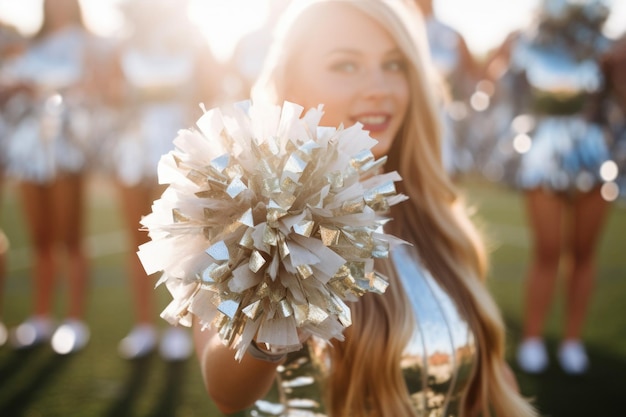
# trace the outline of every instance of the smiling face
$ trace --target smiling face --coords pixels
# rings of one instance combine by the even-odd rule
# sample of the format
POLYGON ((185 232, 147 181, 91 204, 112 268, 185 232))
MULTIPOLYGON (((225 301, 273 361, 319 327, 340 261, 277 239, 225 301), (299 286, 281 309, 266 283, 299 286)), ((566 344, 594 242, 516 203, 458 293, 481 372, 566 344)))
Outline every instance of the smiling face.
POLYGON ((288 67, 288 81, 285 98, 308 108, 324 105, 323 125, 348 127, 359 121, 379 143, 372 150, 377 157, 387 154, 402 124, 409 105, 409 84, 405 69, 407 64, 394 39, 378 22, 359 11, 345 5, 335 5, 312 24, 315 35, 306 36, 288 67))

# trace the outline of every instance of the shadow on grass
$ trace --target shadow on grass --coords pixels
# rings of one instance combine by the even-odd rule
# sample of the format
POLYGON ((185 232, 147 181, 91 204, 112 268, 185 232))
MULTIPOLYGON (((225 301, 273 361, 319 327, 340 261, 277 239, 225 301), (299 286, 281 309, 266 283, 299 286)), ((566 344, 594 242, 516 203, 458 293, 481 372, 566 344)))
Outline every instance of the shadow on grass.
POLYGON ((148 415, 150 417, 170 417, 176 415, 176 408, 182 401, 182 389, 184 384, 187 361, 177 361, 173 362, 168 362, 166 366, 166 373, 163 386, 160 392, 159 399, 155 401, 154 408, 148 415))
POLYGON ((132 411, 132 407, 141 394, 141 390, 146 384, 150 372, 152 359, 154 355, 148 355, 141 358, 129 362, 129 371, 128 376, 121 390, 121 395, 112 405, 109 410, 105 413, 105 417, 129 417, 133 415, 132 411))
MULTIPOLYGON (((112 405, 103 416, 108 417, 134 417, 133 405, 137 403, 142 394, 142 388, 148 384, 149 374, 154 372, 154 354, 128 362, 130 370, 126 380, 120 391, 121 395, 112 405)), ((153 409, 148 413, 148 417, 170 417, 175 415, 177 406, 182 402, 182 387, 185 379, 186 361, 177 361, 175 362, 167 362, 165 370, 164 384, 155 400, 153 409)))
MULTIPOLYGON (((544 372, 534 375, 524 373, 517 365, 514 359, 515 349, 511 349, 510 363, 517 376, 521 391, 524 396, 534 399, 534 403, 539 410, 541 416, 548 417, 587 417, 591 416, 614 417, 624 417, 624 397, 626 393, 626 358, 613 355, 593 345, 586 346, 591 366, 586 374, 577 376, 566 374, 560 367, 556 354, 560 340, 546 339, 546 344, 550 358, 550 365, 544 372)), ((511 335, 511 347, 516 346, 519 341, 519 324, 508 321, 511 335)))
POLYGON ((55 354, 48 350, 46 346, 36 348, 14 351, 9 355, 0 367, 0 390, 2 394, 0 402, 0 416, 18 417, 25 413, 26 407, 30 405, 40 392, 50 384, 59 370, 71 360, 72 355, 64 356, 55 354))

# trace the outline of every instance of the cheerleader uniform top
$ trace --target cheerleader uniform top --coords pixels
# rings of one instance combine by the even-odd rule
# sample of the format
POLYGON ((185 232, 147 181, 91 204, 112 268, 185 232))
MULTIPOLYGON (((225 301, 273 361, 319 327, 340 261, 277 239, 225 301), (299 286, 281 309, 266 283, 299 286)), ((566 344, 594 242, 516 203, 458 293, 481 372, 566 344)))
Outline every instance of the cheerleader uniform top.
POLYGON ((524 115, 513 120, 510 135, 513 139, 513 147, 522 154, 516 180, 518 186, 525 189, 541 187, 560 192, 588 191, 601 182, 600 167, 610 159, 605 133, 602 127, 587 119, 583 113, 585 104, 590 96, 601 89, 604 81, 597 59, 611 44, 587 19, 579 18, 557 27, 543 24, 519 36, 512 51, 511 70, 516 77, 521 77, 524 90, 517 98, 518 115, 524 115), (579 40, 584 35, 584 43, 579 40))
MULTIPOLYGON (((451 417, 460 415, 461 400, 468 387, 477 362, 477 348, 474 336, 467 322, 461 315, 452 299, 429 273, 419 263, 415 249, 403 246, 393 249, 392 257, 399 279, 398 284, 403 286, 414 313, 416 328, 410 341, 404 350, 401 366, 416 415, 423 416, 451 417)), ((266 398, 257 401, 254 407, 239 415, 254 417, 327 417, 323 401, 323 382, 326 370, 315 364, 320 362, 313 349, 305 348, 288 356, 286 362, 278 367, 274 386, 266 398)))
POLYGON ((19 107, 20 118, 13 126, 9 126, 6 161, 8 175, 27 181, 45 183, 53 179, 60 172, 77 173, 85 167, 89 153, 88 135, 89 123, 81 102, 84 98, 76 87, 82 80, 85 74, 84 68, 86 51, 90 37, 83 29, 74 24, 66 28, 56 31, 35 42, 25 53, 7 62, 2 71, 2 77, 8 82, 22 82, 32 85, 35 90, 35 98, 21 96, 11 100, 10 104, 15 107, 19 107))
POLYGON ((156 180, 157 165, 161 156, 173 149, 173 140, 177 134, 178 130, 188 125, 190 88, 192 84, 195 61, 194 51, 190 48, 174 48, 168 47, 166 40, 153 39, 145 45, 128 45, 121 56, 121 67, 130 93, 129 102, 130 109, 125 114, 126 119, 121 121, 121 134, 116 135, 114 150, 110 153, 116 176, 126 185, 133 186, 145 180, 156 180))
POLYGON ((431 58, 434 66, 441 78, 447 83, 453 97, 454 102, 449 105, 445 105, 441 120, 442 128, 442 157, 444 166, 447 172, 454 174, 468 171, 472 163, 472 158, 468 150, 463 137, 467 134, 465 126, 462 122, 468 118, 462 114, 469 112, 465 102, 468 97, 463 97, 463 92, 467 88, 462 84, 467 82, 464 76, 459 48, 461 40, 460 35, 453 29, 431 15, 425 21, 425 25, 431 58))
POLYGON ((454 73, 459 70, 460 60, 459 49, 460 37, 457 32, 431 15, 425 22, 428 42, 431 56, 436 69, 445 79, 453 81, 454 73))

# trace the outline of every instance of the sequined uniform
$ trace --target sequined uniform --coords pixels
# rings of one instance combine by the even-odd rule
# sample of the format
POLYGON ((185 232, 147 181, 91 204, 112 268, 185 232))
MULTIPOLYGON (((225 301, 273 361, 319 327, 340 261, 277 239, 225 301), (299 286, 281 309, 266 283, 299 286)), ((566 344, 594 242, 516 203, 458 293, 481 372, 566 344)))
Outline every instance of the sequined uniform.
POLYGON ((156 40, 147 47, 127 47, 122 55, 121 62, 122 71, 129 88, 129 107, 120 123, 120 130, 111 143, 112 150, 108 152, 110 168, 118 179, 127 186, 133 186, 147 180, 155 181, 157 172, 156 167, 161 156, 173 149, 173 141, 179 129, 188 125, 189 113, 190 81, 193 76, 195 61, 194 53, 190 48, 170 49, 160 47, 156 40))
POLYGON ((591 121, 585 114, 585 106, 591 95, 601 89, 604 81, 597 59, 611 44, 599 30, 599 21, 602 17, 594 15, 594 8, 581 6, 571 12, 566 20, 544 20, 538 26, 519 34, 512 49, 510 74, 522 81, 512 83, 518 89, 511 92, 518 97, 509 97, 517 102, 516 114, 504 139, 508 143, 500 145, 499 153, 504 149, 515 150, 509 154, 517 163, 513 183, 524 190, 540 187, 562 193, 585 192, 604 181, 600 174, 601 165, 610 159, 607 142, 609 138, 604 127, 591 121), (580 42, 582 34, 586 37, 585 43, 580 42))
POLYGON ((443 130, 442 139, 442 157, 444 165, 447 171, 454 174, 468 171, 472 165, 472 157, 465 142, 466 123, 468 118, 469 109, 464 96, 468 86, 462 84, 467 82, 461 60, 460 48, 461 38, 460 34, 431 15, 425 20, 425 24, 430 51, 434 66, 451 91, 452 101, 445 104, 441 116, 443 130))
POLYGON ((13 120, 9 123, 6 147, 6 167, 8 175, 25 181, 44 183, 51 181, 60 173, 78 173, 86 167, 90 155, 88 107, 84 106, 84 98, 78 87, 86 75, 85 71, 86 51, 92 38, 79 26, 70 26, 36 41, 28 51, 7 63, 2 70, 2 77, 8 82, 18 82, 30 84, 34 90, 33 96, 19 95, 10 100, 7 104, 9 114, 13 120))
MULTIPOLYGON (((449 417, 460 415, 461 400, 468 387, 477 360, 477 348, 473 334, 467 322, 460 314, 452 299, 437 282, 419 263, 414 249, 407 247, 397 247, 392 253, 392 259, 415 315, 416 329, 409 343, 405 348, 401 365, 416 416, 449 417)), ((291 354, 285 363, 278 368, 275 385, 268 397, 258 401, 254 407, 241 415, 256 417, 322 417, 327 415, 324 409, 322 380, 326 377, 324 367, 318 366, 320 359, 313 348, 309 347, 301 351, 291 354)))

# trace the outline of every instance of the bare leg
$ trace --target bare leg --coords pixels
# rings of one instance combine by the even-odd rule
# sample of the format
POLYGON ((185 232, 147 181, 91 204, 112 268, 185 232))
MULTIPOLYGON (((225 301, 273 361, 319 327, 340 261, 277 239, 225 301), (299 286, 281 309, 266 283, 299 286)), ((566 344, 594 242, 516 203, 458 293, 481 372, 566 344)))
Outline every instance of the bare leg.
MULTIPOLYGON (((142 356, 153 348, 156 338, 154 320, 154 284, 147 275, 136 253, 137 247, 149 240, 147 232, 140 230, 140 221, 142 217, 150 213, 152 203, 162 189, 155 184, 154 186, 148 185, 133 187, 120 187, 121 195, 127 226, 130 231, 132 247, 129 262, 134 295, 134 301, 136 320, 135 329, 120 343, 120 352, 122 356, 130 359, 142 356)), ((160 354, 167 360, 177 361, 186 359, 192 353, 192 344, 187 330, 179 327, 169 327, 163 335, 160 346, 160 354)))
POLYGON ((57 226, 55 231, 58 239, 66 250, 68 271, 69 305, 67 313, 68 318, 80 319, 84 318, 88 287, 88 263, 83 241, 84 241, 83 225, 84 217, 84 178, 80 175, 66 175, 58 178, 53 185, 54 211, 55 218, 54 222, 57 226))
MULTIPOLYGON (((9 244, 8 239, 0 227, 0 325, 2 321, 3 311, 4 293, 7 267, 6 260, 6 253, 8 252, 9 244)), ((1 194, 4 177, 2 171, 0 171, 0 192, 1 194)))
POLYGON ((133 187, 128 187, 120 184, 119 189, 125 223, 129 234, 131 249, 128 254, 128 264, 133 295, 133 305, 135 312, 135 325, 131 332, 121 341, 118 348, 121 356, 127 359, 133 359, 141 357, 149 353, 156 347, 158 336, 154 320, 154 285, 147 275, 136 253, 137 247, 149 240, 147 232, 140 230, 140 219, 150 212, 152 201, 156 198, 157 186, 155 182, 154 186, 144 184, 133 187))
POLYGON ((122 205, 123 214, 127 229, 129 233, 131 248, 128 259, 135 312, 136 322, 142 324, 148 324, 154 322, 154 312, 153 299, 154 285, 148 277, 136 253, 137 247, 149 240, 147 232, 140 230, 140 223, 141 218, 149 213, 155 192, 153 188, 148 186, 143 185, 132 187, 120 186, 119 188, 122 205))
MULTIPOLYGON (((0 347, 6 343, 8 336, 7 330, 2 320, 4 309, 3 311, 3 306, 5 290, 6 273, 7 269, 6 260, 6 253, 8 252, 9 244, 8 239, 0 227, 0 347)), ((0 192, 2 191, 3 179, 3 172, 0 170, 0 192)))
POLYGON ((564 209, 564 202, 560 197, 543 190, 539 189, 530 191, 526 195, 526 205, 530 228, 532 235, 532 261, 526 284, 523 338, 541 337, 545 320, 552 302, 557 281, 561 247, 562 222, 564 209))
POLYGON ((23 207, 34 251, 34 313, 40 316, 49 316, 52 312, 52 297, 55 285, 56 266, 55 257, 55 243, 53 225, 53 211, 50 187, 29 183, 21 183, 21 191, 23 202, 23 207))
POLYGON ((3 313, 4 292, 5 286, 7 266, 6 259, 6 254, 8 250, 9 246, 8 238, 0 228, 0 321, 1 321, 3 313))
POLYGON ((578 196, 574 203, 572 221, 572 233, 570 246, 571 250, 571 271, 568 277, 566 293, 566 322, 564 338, 573 340, 580 339, 586 313, 592 294, 595 275, 596 248, 609 212, 610 204, 602 198, 599 189, 594 189, 592 192, 578 196))

